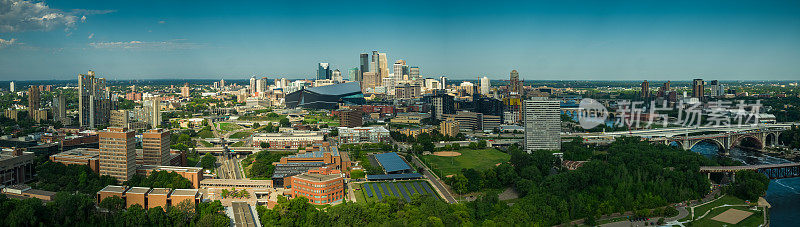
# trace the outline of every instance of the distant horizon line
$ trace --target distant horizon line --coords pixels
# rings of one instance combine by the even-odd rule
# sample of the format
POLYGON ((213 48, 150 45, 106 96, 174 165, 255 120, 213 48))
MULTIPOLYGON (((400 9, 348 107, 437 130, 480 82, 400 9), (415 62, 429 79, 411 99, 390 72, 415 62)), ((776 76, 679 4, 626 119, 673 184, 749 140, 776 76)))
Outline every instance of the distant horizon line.
MULTIPOLYGON (((681 80, 606 80, 584 79, 564 79, 560 80, 552 79, 523 80, 520 81, 543 81, 547 82, 564 81, 576 81, 599 82, 641 82, 645 81, 652 82, 664 82, 668 81, 673 82, 691 82, 695 79, 681 80)), ((182 80, 193 81, 210 81, 231 80, 249 80, 249 78, 229 79, 224 78, 216 79, 197 78, 179 79, 168 79, 164 78, 154 79, 110 79, 106 78, 106 81, 164 81, 173 80, 178 81, 182 80)), ((799 80, 780 79, 774 80, 722 80, 716 79, 717 81, 724 82, 798 82, 799 80)), ((0 80, 0 82, 6 83, 15 82, 37 82, 60 81, 77 81, 77 79, 53 79, 51 80, 0 80)), ((271 80, 285 78, 291 80, 315 80, 317 79, 295 78, 289 78, 283 77, 267 78, 271 80)), ((480 79, 467 79, 449 78, 448 76, 448 80, 461 81, 480 81, 480 79)), ((490 81, 510 81, 510 79, 490 79, 490 81)), ((696 78, 706 81, 710 81, 715 79, 696 78)), ((424 78, 427 79, 440 79, 438 78, 424 78)), ((351 79, 346 81, 352 81, 351 79)))

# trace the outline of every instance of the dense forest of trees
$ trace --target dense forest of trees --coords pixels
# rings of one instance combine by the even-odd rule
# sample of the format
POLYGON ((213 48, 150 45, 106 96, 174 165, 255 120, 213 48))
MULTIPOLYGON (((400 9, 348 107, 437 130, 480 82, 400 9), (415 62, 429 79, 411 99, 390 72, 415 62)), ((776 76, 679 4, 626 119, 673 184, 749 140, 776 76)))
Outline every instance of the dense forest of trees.
POLYGON ((187 179, 175 172, 163 171, 154 171, 145 177, 141 175, 135 175, 130 179, 123 184, 125 185, 135 187, 146 187, 163 188, 184 189, 188 189, 192 188, 192 183, 187 179))
POLYGON ((90 195, 94 195, 98 191, 107 185, 116 185, 117 182, 115 178, 105 175, 101 176, 94 172, 87 165, 65 165, 61 163, 47 161, 36 167, 37 181, 31 184, 31 187, 43 190, 58 192, 79 192, 90 195))
POLYGON ((125 201, 118 197, 108 198, 101 202, 98 209, 92 196, 80 193, 58 192, 52 202, 44 204, 41 200, 34 198, 20 200, 7 198, 4 194, 0 194, 0 212, 4 218, 0 219, 0 226, 226 226, 230 225, 230 220, 224 213, 224 208, 219 201, 208 203, 201 203, 194 206, 188 203, 183 203, 163 209, 159 207, 146 210, 138 205, 134 205, 127 209, 121 209, 125 207, 125 201))
POLYGON ((739 198, 751 201, 757 201, 759 197, 763 195, 767 189, 770 181, 766 175, 750 170, 740 171, 736 173, 734 182, 726 187, 726 192, 739 198))

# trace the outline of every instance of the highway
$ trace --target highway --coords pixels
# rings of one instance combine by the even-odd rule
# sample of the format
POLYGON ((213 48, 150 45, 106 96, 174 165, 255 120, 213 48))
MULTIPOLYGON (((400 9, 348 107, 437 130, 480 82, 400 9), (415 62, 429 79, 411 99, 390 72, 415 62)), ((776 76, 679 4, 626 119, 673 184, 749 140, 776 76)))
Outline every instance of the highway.
POLYGON ((218 163, 221 163, 217 169, 217 174, 220 178, 227 179, 244 179, 238 163, 238 159, 235 157, 227 157, 227 155, 223 155, 218 157, 218 163))
POLYGON ((254 216, 250 207, 247 203, 243 202, 232 202, 232 206, 234 217, 234 223, 236 227, 256 227, 256 222, 254 216))

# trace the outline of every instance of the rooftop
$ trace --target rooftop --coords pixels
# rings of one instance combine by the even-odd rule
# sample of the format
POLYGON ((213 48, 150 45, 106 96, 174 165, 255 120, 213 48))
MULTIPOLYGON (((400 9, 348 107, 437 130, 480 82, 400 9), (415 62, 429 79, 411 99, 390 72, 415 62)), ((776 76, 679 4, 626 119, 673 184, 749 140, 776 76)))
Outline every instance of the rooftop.
POLYGON ((324 182, 339 179, 341 179, 341 175, 335 174, 327 175, 312 173, 305 173, 295 176, 294 177, 294 178, 318 182, 324 182))
POLYGON ((389 172, 393 172, 406 170, 410 170, 411 168, 398 154, 394 152, 389 152, 391 153, 387 153, 375 154, 374 156, 387 173, 389 172))
POLYGON ((150 191, 149 195, 168 195, 171 190, 172 189, 166 188, 154 188, 150 191))
POLYGON ((127 187, 125 186, 119 186, 109 185, 98 191, 101 192, 106 192, 119 193, 123 193, 126 191, 127 187))
POLYGON ((150 188, 146 187, 132 187, 125 193, 128 194, 145 194, 150 191, 150 188))
POLYGON ((196 189, 176 189, 172 192, 171 196, 195 196, 200 192, 196 189))

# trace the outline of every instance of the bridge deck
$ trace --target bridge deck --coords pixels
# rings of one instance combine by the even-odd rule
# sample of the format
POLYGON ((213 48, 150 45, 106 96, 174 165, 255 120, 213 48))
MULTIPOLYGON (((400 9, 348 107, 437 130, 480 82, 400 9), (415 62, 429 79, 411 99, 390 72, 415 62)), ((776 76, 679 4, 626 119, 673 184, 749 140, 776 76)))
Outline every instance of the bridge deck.
POLYGON ((778 168, 789 167, 800 166, 800 163, 786 163, 782 164, 778 164, 758 165, 734 166, 700 166, 700 172, 733 172, 743 170, 750 170, 765 169, 778 168))

